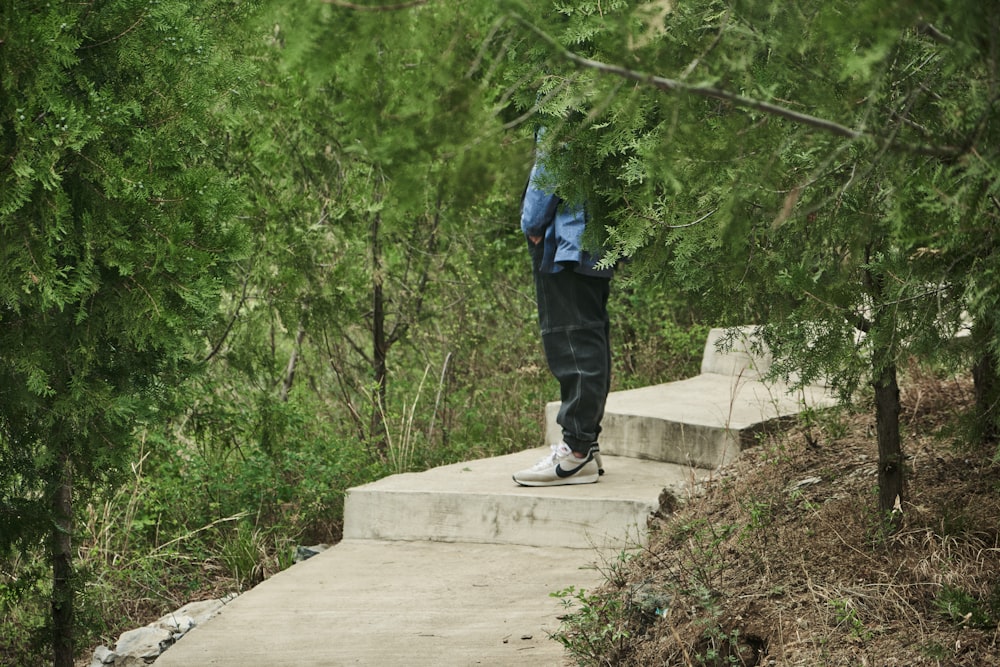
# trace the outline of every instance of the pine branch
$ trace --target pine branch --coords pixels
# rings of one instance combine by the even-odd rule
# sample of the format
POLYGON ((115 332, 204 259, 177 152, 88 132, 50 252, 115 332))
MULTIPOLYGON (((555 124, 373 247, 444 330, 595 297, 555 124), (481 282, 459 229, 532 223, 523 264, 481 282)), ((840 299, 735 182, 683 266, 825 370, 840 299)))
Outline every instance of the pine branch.
POLYGON ((534 24, 514 13, 513 18, 529 29, 553 49, 560 56, 576 66, 627 79, 668 92, 681 92, 729 102, 739 107, 752 109, 853 140, 870 140, 884 148, 892 148, 911 153, 949 158, 960 156, 963 152, 959 147, 904 144, 898 144, 889 139, 860 130, 851 128, 831 120, 796 111, 783 106, 733 93, 716 87, 690 84, 682 81, 646 73, 626 67, 607 63, 584 57, 566 48, 550 35, 534 24))

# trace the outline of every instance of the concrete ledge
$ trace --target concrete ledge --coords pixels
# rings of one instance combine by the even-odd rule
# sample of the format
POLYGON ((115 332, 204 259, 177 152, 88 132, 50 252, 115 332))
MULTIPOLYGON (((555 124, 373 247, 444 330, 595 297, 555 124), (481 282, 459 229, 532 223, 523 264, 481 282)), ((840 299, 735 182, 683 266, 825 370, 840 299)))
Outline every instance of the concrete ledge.
MULTIPOLYGON (((779 419, 794 416, 807 407, 820 408, 834 406, 837 401, 826 387, 813 385, 793 392, 785 384, 761 382, 760 378, 769 368, 770 356, 753 351, 748 339, 749 328, 743 328, 743 336, 731 350, 720 352, 716 343, 726 335, 723 329, 713 329, 706 342, 701 375, 681 381, 611 393, 608 398, 600 441, 602 453, 639 458, 705 468, 716 468, 727 464, 737 458, 749 435, 779 419)), ((558 442, 563 437, 556 420, 560 404, 557 400, 546 405, 546 442, 558 442)))
POLYGON ((420 540, 582 548, 638 545, 645 541, 648 515, 659 507, 659 493, 667 486, 680 497, 699 472, 686 466, 611 456, 603 457, 607 473, 595 484, 535 488, 518 486, 510 477, 517 470, 529 467, 549 452, 548 447, 492 458, 444 466, 423 472, 394 475, 350 490, 345 501, 345 539, 420 540))
MULTIPOLYGON (((757 380, 703 374, 686 380, 609 394, 600 442, 602 452, 614 455, 640 458, 704 468, 715 468, 731 462, 737 457, 747 435, 777 419, 796 415, 805 407, 828 407, 836 404, 835 398, 819 387, 808 387, 796 393, 789 393, 785 387, 765 384, 757 380)), ((560 403, 551 401, 546 407, 546 436, 550 442, 561 440, 561 430, 555 420, 560 403)))

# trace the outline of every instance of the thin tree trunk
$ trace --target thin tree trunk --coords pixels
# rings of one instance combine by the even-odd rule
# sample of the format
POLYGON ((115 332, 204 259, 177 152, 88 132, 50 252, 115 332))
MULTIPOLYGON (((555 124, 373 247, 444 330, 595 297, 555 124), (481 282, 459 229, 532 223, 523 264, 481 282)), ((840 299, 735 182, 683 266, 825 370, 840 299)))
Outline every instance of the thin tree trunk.
POLYGON ((72 498, 73 474, 68 443, 62 443, 57 466, 54 474, 51 507, 53 519, 50 543, 53 577, 51 604, 54 667, 74 667, 74 618, 72 572, 72 498))
MULTIPOLYGON (((865 327, 869 335, 874 335, 877 329, 893 335, 884 338, 875 335, 875 348, 872 353, 873 384, 875 397, 876 427, 879 454, 878 465, 879 511, 887 522, 886 527, 891 530, 898 528, 902 517, 901 512, 896 511, 905 499, 905 475, 899 425, 899 418, 901 410, 896 361, 897 348, 894 342, 896 338, 896 324, 892 313, 882 305, 876 305, 873 320, 865 327)), ((865 273, 866 286, 875 304, 884 304, 887 300, 885 280, 878 272, 868 269, 865 273)), ((866 250, 866 259, 871 262, 873 255, 872 245, 866 250)))
POLYGON ((1000 363, 990 347, 995 331, 991 325, 976 322, 973 327, 972 337, 976 359, 972 369, 976 410, 976 418, 975 433, 983 444, 1000 442, 1000 363))
POLYGON ((883 516, 892 517, 891 521, 898 521, 900 513, 892 511, 904 501, 905 481, 899 424, 900 406, 900 396, 897 379, 897 370, 894 364, 888 364, 874 381, 876 416, 876 426, 879 456, 878 464, 879 508, 883 516))
POLYGON ((292 388, 296 371, 299 352, 306 333, 302 323, 300 322, 295 344, 292 351, 286 368, 285 377, 282 387, 280 398, 282 402, 287 402, 289 394, 292 388))
POLYGON ((386 335, 385 320, 380 229, 381 225, 381 216, 376 213, 372 225, 371 243, 373 282, 372 323, 372 355, 373 377, 375 384, 375 394, 372 406, 370 435, 376 451, 383 455, 387 449, 384 412, 387 392, 387 363, 388 343, 386 335))

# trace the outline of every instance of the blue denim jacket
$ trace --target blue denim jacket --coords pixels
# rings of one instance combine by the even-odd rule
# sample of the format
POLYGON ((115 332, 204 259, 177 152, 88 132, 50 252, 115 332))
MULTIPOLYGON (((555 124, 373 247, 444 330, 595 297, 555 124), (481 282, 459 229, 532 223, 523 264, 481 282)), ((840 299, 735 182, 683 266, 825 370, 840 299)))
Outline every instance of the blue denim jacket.
POLYGON ((582 239, 588 217, 584 206, 570 204, 553 192, 547 192, 538 184, 544 180, 545 169, 540 156, 535 161, 522 202, 521 227, 526 236, 543 237, 543 255, 540 271, 550 273, 556 273, 566 268, 588 275, 610 277, 613 269, 598 269, 594 266, 599 258, 582 249, 582 239))

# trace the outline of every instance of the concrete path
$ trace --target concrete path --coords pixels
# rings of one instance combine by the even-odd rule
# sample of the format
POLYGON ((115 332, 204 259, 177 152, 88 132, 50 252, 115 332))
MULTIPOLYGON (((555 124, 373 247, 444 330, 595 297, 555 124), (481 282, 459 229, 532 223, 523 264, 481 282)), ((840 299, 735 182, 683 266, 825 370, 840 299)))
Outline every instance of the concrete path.
POLYGON ((550 594, 569 588, 590 589, 602 583, 601 567, 644 539, 646 517, 659 506, 659 493, 668 485, 681 494, 695 471, 673 464, 606 455, 607 474, 597 484, 530 489, 516 485, 509 476, 516 470, 532 465, 548 448, 386 478, 351 491, 345 509, 346 537, 340 544, 271 578, 231 602, 221 614, 189 633, 155 662, 159 667, 228 665, 244 667, 366 665, 563 665, 563 647, 549 636, 559 628, 563 605, 550 594))
MULTIPOLYGON (((790 394, 782 387, 761 383, 758 375, 768 363, 743 347, 720 355, 713 345, 722 332, 714 330, 708 340, 701 375, 688 381, 611 394, 601 444, 607 474, 596 484, 542 488, 519 487, 510 479, 513 472, 531 465, 548 452, 548 447, 391 477, 349 491, 345 504, 345 539, 340 544, 275 576, 234 600, 215 618, 188 633, 156 661, 158 667, 225 665, 244 667, 371 665, 376 666, 569 665, 561 645, 550 637, 559 628, 563 605, 551 594, 569 588, 590 589, 604 582, 601 567, 644 542, 647 516, 658 509, 665 488, 682 499, 695 484, 737 456, 749 433, 765 423, 797 413, 805 405, 821 407, 834 403, 821 386, 790 394)), ((547 438, 559 440, 554 418, 558 404, 547 405, 547 438)))
POLYGON ((563 665, 563 648, 549 636, 559 625, 560 604, 547 594, 570 585, 590 587, 599 583, 598 572, 584 568, 593 555, 573 549, 458 543, 345 540, 335 547, 281 573, 233 601, 220 615, 193 630, 155 661, 159 667, 216 665, 251 666, 420 665, 563 665))

